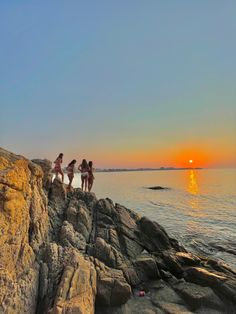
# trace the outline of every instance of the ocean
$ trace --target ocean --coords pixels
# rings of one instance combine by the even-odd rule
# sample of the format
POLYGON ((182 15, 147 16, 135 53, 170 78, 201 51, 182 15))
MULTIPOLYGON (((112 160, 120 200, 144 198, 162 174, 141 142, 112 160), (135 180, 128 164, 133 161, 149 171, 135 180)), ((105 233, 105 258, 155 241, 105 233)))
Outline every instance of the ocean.
MULTIPOLYGON (((145 171, 125 172, 101 172, 95 173, 95 178, 93 190, 98 198, 108 198, 112 199, 114 203, 119 203, 133 210, 142 216, 146 216, 162 225, 166 230, 170 236, 175 238, 187 249, 192 252, 202 256, 208 256, 222 260, 231 266, 236 269, 236 169, 202 169, 200 170, 145 171), (151 190, 146 188, 152 186, 160 186, 169 188, 162 190, 151 190)), ((76 174, 73 183, 74 187, 80 187, 80 175, 76 174)))

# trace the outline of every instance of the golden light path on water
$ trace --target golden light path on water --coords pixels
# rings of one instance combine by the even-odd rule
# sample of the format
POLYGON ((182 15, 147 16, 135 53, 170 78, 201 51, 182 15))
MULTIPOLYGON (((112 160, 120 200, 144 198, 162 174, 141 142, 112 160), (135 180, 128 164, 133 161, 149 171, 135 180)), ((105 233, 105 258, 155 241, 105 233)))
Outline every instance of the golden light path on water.
POLYGON ((199 203, 199 186, 197 180, 197 174, 196 170, 191 169, 188 173, 188 185, 187 190, 189 193, 190 194, 188 198, 187 199, 187 205, 189 205, 190 206, 189 211, 189 216, 197 217, 201 217, 205 215, 204 214, 199 203))

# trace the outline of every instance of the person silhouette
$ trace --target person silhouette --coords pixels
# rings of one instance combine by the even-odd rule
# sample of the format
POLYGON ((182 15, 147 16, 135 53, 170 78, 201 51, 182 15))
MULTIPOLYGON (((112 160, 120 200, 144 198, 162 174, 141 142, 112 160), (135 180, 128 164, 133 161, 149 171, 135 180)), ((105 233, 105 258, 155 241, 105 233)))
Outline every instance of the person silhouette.
POLYGON ((74 178, 74 169, 75 171, 74 167, 75 168, 76 161, 75 159, 71 161, 68 165, 66 169, 67 170, 67 174, 69 181, 68 190, 71 190, 73 178, 74 178))
POLYGON ((85 191, 87 191, 88 182, 88 178, 89 174, 88 171, 89 169, 86 159, 83 159, 81 164, 79 165, 78 169, 81 173, 81 185, 82 191, 83 191, 85 187, 85 191))
POLYGON ((64 176, 63 172, 61 168, 61 165, 63 161, 63 153, 60 153, 54 162, 55 166, 54 167, 54 171, 57 179, 59 174, 62 176, 62 183, 64 180, 64 176))

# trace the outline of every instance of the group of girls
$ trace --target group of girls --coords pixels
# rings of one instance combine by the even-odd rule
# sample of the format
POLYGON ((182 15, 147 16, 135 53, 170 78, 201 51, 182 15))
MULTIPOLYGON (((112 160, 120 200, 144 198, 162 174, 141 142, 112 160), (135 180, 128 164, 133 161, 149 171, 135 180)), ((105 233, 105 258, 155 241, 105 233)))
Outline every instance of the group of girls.
MULTIPOLYGON (((88 191, 90 192, 92 188, 94 179, 93 170, 94 172, 93 166, 93 162, 91 161, 87 162, 84 158, 81 163, 78 167, 78 169, 81 173, 81 186, 82 190, 88 191)), ((63 160, 63 153, 60 153, 59 155, 54 162, 55 165, 54 170, 56 177, 57 178, 59 174, 60 174, 62 178, 62 183, 64 180, 64 175, 63 171, 61 167, 63 160)), ((71 190, 72 186, 72 182, 74 177, 75 167, 76 161, 75 159, 70 162, 66 168, 67 173, 69 181, 68 190, 71 190)))

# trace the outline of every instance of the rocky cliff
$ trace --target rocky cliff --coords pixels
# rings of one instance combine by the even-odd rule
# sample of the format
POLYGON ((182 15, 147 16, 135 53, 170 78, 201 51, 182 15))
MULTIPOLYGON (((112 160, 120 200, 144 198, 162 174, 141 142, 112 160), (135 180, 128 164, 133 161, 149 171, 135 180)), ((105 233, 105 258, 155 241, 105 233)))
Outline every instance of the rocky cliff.
POLYGON ((65 186, 58 180, 51 181, 51 163, 46 160, 29 160, 0 149, 0 287, 0 313, 77 313, 118 314, 141 313, 145 314, 166 313, 236 313, 236 272, 228 266, 217 260, 202 258, 188 252, 175 240, 171 238, 159 224, 137 214, 121 205, 115 204, 109 199, 98 200, 93 193, 88 193, 76 188, 68 194, 65 186), (139 297, 137 292, 141 289, 145 291, 145 296, 139 297))

